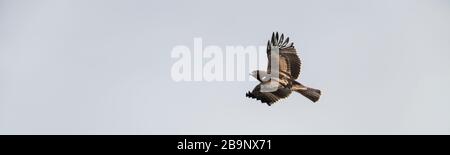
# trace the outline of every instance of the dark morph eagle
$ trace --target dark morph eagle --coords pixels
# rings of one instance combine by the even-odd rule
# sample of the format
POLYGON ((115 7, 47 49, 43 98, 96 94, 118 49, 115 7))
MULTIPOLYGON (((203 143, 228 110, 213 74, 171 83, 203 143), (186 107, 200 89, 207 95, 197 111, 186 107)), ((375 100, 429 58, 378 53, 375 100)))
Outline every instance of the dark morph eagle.
POLYGON ((295 80, 299 77, 300 71, 301 62, 293 45, 293 43, 289 43, 289 38, 284 39, 284 35, 279 36, 278 32, 272 34, 272 38, 268 41, 267 46, 268 67, 266 71, 257 70, 252 72, 251 75, 261 82, 250 92, 246 93, 246 97, 253 98, 259 100, 263 103, 270 105, 274 104, 278 100, 288 97, 292 91, 298 92, 312 101, 315 102, 319 100, 321 94, 320 90, 308 87, 303 85, 295 80), (272 69, 272 64, 276 64, 279 69, 272 69), (274 88, 269 91, 262 90, 266 88, 274 88), (272 74, 271 75, 271 70, 278 71, 272 74))

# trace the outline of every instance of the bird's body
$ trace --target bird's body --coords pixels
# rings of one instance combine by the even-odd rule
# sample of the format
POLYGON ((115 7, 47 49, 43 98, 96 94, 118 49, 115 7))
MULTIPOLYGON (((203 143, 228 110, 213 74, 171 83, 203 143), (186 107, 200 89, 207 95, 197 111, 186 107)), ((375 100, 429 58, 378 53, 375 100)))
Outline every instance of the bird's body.
POLYGON ((278 33, 273 33, 271 39, 268 43, 267 48, 267 54, 269 62, 268 66, 267 71, 260 71, 262 70, 253 71, 251 75, 257 79, 260 83, 250 92, 246 94, 247 97, 252 98, 259 100, 263 103, 270 105, 274 104, 278 100, 288 97, 293 91, 297 92, 303 95, 315 103, 320 98, 321 92, 320 90, 308 87, 305 86, 294 80, 299 77, 300 71, 301 62, 293 45, 293 43, 289 43, 289 38, 284 39, 284 35, 279 36, 278 33), (272 64, 275 64, 274 68, 272 68, 272 64))

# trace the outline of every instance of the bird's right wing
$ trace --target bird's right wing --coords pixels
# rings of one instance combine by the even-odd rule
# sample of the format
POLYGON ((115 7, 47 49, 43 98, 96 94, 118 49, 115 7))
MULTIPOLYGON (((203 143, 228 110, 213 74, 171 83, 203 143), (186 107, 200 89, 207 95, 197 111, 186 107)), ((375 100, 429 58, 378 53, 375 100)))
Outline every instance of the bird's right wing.
POLYGON ((287 88, 281 87, 279 87, 276 91, 272 92, 261 92, 261 86, 266 84, 270 84, 267 82, 263 83, 261 83, 256 86, 253 90, 252 92, 247 92, 246 95, 247 97, 257 99, 255 100, 259 100, 263 103, 265 103, 269 105, 269 106, 281 99, 284 98, 288 97, 291 93, 291 90, 287 88))

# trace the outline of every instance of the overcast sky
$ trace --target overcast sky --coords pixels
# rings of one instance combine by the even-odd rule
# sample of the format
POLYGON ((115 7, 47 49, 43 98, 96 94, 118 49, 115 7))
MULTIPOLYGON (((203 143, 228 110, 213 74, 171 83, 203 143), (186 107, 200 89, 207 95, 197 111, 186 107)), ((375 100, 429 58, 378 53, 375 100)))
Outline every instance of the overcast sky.
POLYGON ((368 0, 252 1, 228 0, 219 2, 206 0, 177 1, 111 0, 0 0, 0 134, 450 134, 450 0, 368 0), (297 93, 271 107, 245 97, 245 93, 257 85, 256 81, 230 82, 174 82, 171 76, 171 67, 178 60, 171 57, 172 48, 178 45, 185 45, 192 49, 194 37, 202 37, 204 46, 211 45, 222 47, 229 45, 257 46, 265 44, 274 30, 287 34, 296 46, 303 62, 300 82, 322 90, 323 94, 319 102, 315 104, 297 93))

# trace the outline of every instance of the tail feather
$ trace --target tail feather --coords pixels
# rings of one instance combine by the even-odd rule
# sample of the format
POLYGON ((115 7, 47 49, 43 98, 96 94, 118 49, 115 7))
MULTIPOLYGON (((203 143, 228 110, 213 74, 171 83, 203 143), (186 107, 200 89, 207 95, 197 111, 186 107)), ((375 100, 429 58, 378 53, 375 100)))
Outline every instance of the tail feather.
MULTIPOLYGON (((301 84, 295 81, 294 85, 297 85, 299 87, 304 89, 301 89, 293 89, 297 92, 301 94, 307 98, 314 102, 316 102, 320 99, 321 93, 322 92, 318 89, 308 87, 304 86, 301 84), (307 88, 305 89, 303 88, 307 88)), ((295 86, 293 86, 295 87, 297 86, 295 86)))
POLYGON ((307 90, 297 90, 297 92, 301 94, 311 100, 311 101, 316 102, 319 100, 321 93, 321 91, 317 89, 311 88, 307 88, 307 90))

